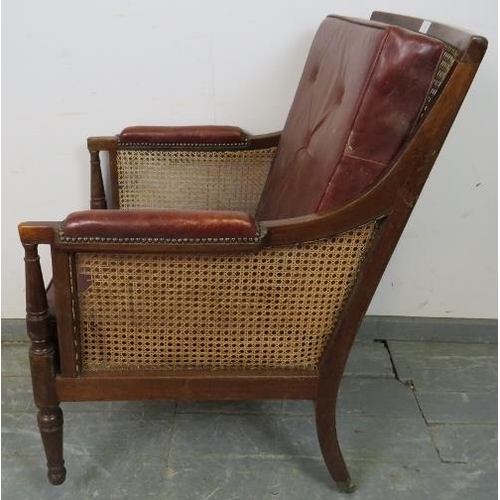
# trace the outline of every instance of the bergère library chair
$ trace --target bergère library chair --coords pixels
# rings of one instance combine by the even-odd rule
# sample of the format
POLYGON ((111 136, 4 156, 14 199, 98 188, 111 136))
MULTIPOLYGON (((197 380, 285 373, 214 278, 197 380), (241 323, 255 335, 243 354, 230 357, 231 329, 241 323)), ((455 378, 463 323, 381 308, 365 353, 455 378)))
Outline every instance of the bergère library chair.
POLYGON ((25 222, 18 226, 26 261, 27 327, 31 339, 30 360, 38 422, 48 462, 48 476, 51 484, 63 483, 66 473, 63 458, 63 421, 61 401, 146 400, 166 399, 187 400, 309 399, 315 402, 318 439, 328 470, 342 491, 354 489, 337 440, 335 413, 339 384, 353 340, 380 279, 470 85, 488 44, 484 38, 433 22, 374 11, 370 21, 330 16, 323 21, 314 40, 283 132, 253 136, 234 126, 174 127, 128 127, 116 137, 93 137, 87 141, 91 157, 91 210, 72 213, 61 222, 25 222), (46 292, 37 250, 39 244, 51 245, 53 280, 46 292), (109 153, 109 177, 102 172, 99 155, 109 153))

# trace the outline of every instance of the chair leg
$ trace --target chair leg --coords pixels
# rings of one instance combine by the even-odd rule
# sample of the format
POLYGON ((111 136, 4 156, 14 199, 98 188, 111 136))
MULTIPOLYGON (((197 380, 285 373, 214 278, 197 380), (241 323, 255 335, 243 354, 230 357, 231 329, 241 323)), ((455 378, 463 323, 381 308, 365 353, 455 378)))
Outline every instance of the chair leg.
POLYGON ((354 492, 356 488, 352 481, 341 452, 337 437, 336 424, 336 389, 335 394, 324 397, 319 396, 316 402, 316 425, 318 438, 323 457, 326 465, 339 490, 346 493, 354 492))
POLYGON ((47 459, 49 481, 54 485, 60 484, 65 480, 66 472, 64 465, 62 448, 63 428, 63 418, 56 387, 56 343, 48 312, 48 307, 39 258, 36 245, 24 244, 25 250, 26 278, 26 317, 27 329, 31 342, 29 355, 34 399, 36 405, 39 410, 37 419, 47 459))
POLYGON ((54 485, 58 485, 64 482, 66 475, 66 470, 64 466, 63 453, 63 417, 61 409, 58 405, 56 408, 40 409, 38 413, 37 419, 47 460, 48 476, 49 482, 54 485))
POLYGON ((63 457, 63 415, 59 405, 55 384, 54 361, 54 352, 50 351, 43 354, 35 351, 32 346, 30 353, 30 360, 34 400, 38 410, 37 420, 47 460, 49 482, 54 485, 58 485, 65 481, 66 474, 63 457))

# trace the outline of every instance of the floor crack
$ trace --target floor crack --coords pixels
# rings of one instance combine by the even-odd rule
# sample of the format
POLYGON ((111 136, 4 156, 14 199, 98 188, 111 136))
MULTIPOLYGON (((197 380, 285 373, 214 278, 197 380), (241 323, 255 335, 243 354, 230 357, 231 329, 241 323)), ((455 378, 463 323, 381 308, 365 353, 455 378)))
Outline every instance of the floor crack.
POLYGON ((383 345, 388 354, 391 365, 392 370, 395 379, 401 382, 401 380, 397 371, 393 357, 388 344, 387 340, 381 339, 376 339, 373 341, 383 345))
POLYGON ((427 429, 432 443, 436 451, 437 456, 442 463, 465 463, 458 461, 456 462, 444 460, 441 455, 439 448, 434 440, 433 435, 431 431, 429 422, 428 422, 418 397, 416 388, 414 383, 412 379, 405 380, 401 380, 399 375, 387 340, 381 339, 375 339, 374 341, 382 344, 385 348, 388 354, 395 379, 403 384, 410 389, 415 400, 418 409, 425 425, 427 429))

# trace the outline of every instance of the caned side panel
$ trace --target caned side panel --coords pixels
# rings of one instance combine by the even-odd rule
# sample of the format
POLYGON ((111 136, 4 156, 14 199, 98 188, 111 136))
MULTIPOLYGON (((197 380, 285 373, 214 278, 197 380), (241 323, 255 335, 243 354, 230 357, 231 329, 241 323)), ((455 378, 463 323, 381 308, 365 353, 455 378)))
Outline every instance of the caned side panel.
POLYGON ((189 209, 206 210, 238 210, 254 214, 262 192, 276 148, 238 151, 215 151, 151 150, 120 149, 117 153, 117 166, 119 207, 124 209, 137 208, 189 209))
POLYGON ((76 256, 78 279, 79 324, 83 370, 186 369, 256 369, 273 368, 316 369, 328 338, 339 317, 376 229, 376 223, 369 224, 329 239, 300 244, 265 249, 255 254, 230 254, 207 255, 80 253, 76 256))

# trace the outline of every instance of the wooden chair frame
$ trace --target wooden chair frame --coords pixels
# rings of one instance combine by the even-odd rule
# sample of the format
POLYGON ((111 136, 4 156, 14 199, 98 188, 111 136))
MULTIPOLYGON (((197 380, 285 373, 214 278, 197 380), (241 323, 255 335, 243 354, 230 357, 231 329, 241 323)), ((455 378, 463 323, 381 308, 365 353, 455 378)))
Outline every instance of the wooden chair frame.
MULTIPOLYGON (((133 252, 138 250, 135 244, 86 242, 68 244, 58 238, 59 222, 28 222, 20 225, 20 236, 25 249, 28 334, 31 339, 30 358, 35 404, 39 408, 38 421, 48 461, 48 478, 53 485, 63 482, 66 474, 62 451, 63 419, 59 404, 65 401, 88 401, 148 399, 198 400, 307 399, 315 401, 318 438, 328 470, 342 491, 353 491, 353 486, 338 444, 335 419, 338 389, 350 349, 361 321, 475 74, 486 48, 486 40, 433 22, 427 33, 456 47, 461 54, 434 103, 385 175, 377 184, 355 200, 328 213, 260 222, 266 233, 260 244, 262 248, 304 242, 333 236, 376 220, 378 228, 345 307, 325 349, 318 371, 267 370, 253 371, 159 371, 105 372, 80 373, 75 365, 76 329, 71 316, 71 271, 77 251, 133 252), (51 244, 54 277, 53 286, 58 299, 56 305, 57 329, 51 320, 37 249, 38 244, 51 244)), ((88 140, 91 162, 91 208, 117 208, 116 167, 117 137, 93 137, 88 140), (112 192, 106 200, 99 155, 103 150, 109 152, 112 192)), ((141 252, 159 253, 255 251, 255 245, 210 243, 197 245, 179 243, 174 245, 142 244, 141 252)), ((372 19, 418 31, 423 20, 374 11, 372 19)), ((246 150, 277 146, 280 133, 249 137, 246 150)))

